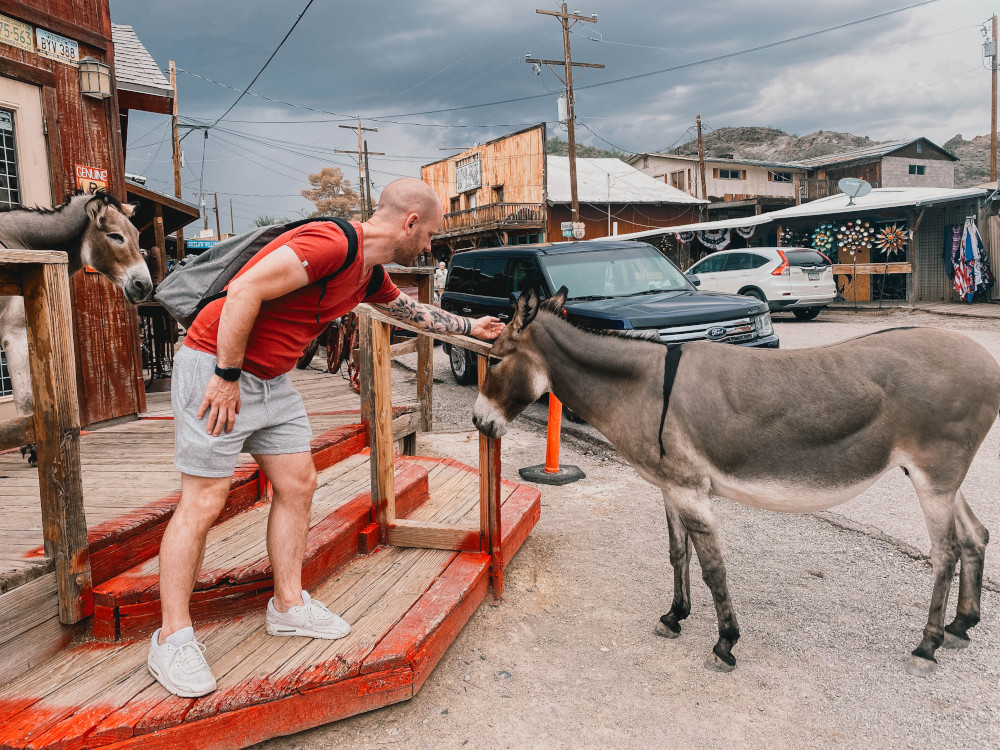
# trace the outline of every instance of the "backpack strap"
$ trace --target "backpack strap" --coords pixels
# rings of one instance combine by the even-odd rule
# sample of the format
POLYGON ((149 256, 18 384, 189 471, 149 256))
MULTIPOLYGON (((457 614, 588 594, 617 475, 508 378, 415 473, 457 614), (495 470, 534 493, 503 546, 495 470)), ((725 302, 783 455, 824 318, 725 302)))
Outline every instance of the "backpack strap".
POLYGON ((342 230, 346 237, 348 242, 348 250, 344 261, 338 269, 332 273, 318 279, 316 283, 321 283, 321 292, 317 303, 316 318, 317 325, 320 323, 319 312, 321 308, 321 304, 326 292, 328 282, 350 266, 355 262, 358 251, 358 237, 356 231, 353 226, 349 221, 336 217, 331 217, 330 221, 334 223, 342 230))
POLYGON ((384 281, 385 275, 385 271, 382 264, 373 266, 371 276, 365 290, 365 299, 366 299, 376 293, 381 287, 384 281))

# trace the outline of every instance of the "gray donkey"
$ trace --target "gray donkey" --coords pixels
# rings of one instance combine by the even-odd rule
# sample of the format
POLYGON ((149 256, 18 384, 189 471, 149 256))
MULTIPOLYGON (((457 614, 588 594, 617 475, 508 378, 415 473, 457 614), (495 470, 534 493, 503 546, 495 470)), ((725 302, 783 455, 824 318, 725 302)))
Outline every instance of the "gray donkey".
POLYGON ((828 346, 792 351, 750 349, 702 341, 667 346, 655 341, 584 331, 561 317, 566 288, 543 304, 532 289, 519 297, 512 322, 491 347, 499 362, 489 370, 474 409, 474 425, 487 436, 500 437, 513 419, 547 390, 601 432, 644 479, 662 489, 668 524, 674 583, 673 604, 657 626, 661 635, 677 637, 690 610, 689 550, 692 543, 717 609, 719 638, 705 666, 728 672, 737 664, 731 651, 740 634, 729 594, 711 497, 713 493, 754 507, 787 512, 809 512, 833 507, 856 496, 892 468, 901 467, 915 487, 930 536, 933 588, 927 626, 906 667, 911 675, 926 676, 936 668, 935 650, 942 645, 959 649, 969 644, 968 630, 979 622, 984 556, 989 534, 964 500, 960 487, 977 451, 1000 413, 1000 366, 988 352, 964 335, 933 329, 892 329, 828 346), (961 561, 957 614, 946 627, 943 620, 957 561, 961 561))
MULTIPOLYGON (((135 208, 132 204, 123 204, 104 192, 93 194, 78 194, 53 209, 14 209, 0 213, 0 245, 6 248, 62 251, 68 254, 68 270, 71 275, 86 266, 92 267, 122 289, 128 300, 134 304, 147 298, 153 290, 153 283, 140 249, 138 232, 129 220, 135 208)), ((23 297, 17 296, 0 296, 0 343, 7 358, 15 405, 19 414, 28 416, 33 409, 23 297)))

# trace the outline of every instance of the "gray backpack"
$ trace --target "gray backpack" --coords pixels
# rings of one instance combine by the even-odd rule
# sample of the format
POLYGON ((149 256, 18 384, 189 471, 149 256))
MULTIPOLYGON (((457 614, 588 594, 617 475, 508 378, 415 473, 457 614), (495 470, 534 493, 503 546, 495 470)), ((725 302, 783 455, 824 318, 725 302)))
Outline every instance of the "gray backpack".
POLYGON ((349 221, 335 217, 315 217, 279 225, 267 226, 223 240, 202 254, 186 259, 157 286, 154 297, 172 317, 186 328, 190 327, 201 310, 211 302, 227 295, 225 288, 236 275, 261 249, 291 229, 315 221, 334 222, 344 232, 348 241, 348 252, 345 261, 335 272, 316 281, 323 284, 320 302, 325 294, 327 282, 355 262, 358 250, 358 239, 356 231, 349 221))

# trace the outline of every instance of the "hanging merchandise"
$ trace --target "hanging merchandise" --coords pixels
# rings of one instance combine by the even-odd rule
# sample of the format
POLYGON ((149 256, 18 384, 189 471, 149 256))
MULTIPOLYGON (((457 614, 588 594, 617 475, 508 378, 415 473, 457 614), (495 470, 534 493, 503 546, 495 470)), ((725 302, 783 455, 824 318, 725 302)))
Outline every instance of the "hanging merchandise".
POLYGON ((954 224, 952 225, 946 225, 944 229, 944 243, 942 256, 947 274, 949 279, 954 279, 955 275, 955 270, 961 246, 963 225, 954 224))
POLYGON ((955 267, 954 285, 963 301, 971 303, 977 294, 985 294, 995 281, 992 274, 988 255, 984 252, 982 240, 974 219, 970 217, 966 219, 962 235, 960 251, 955 267))
POLYGON ((875 233, 875 246, 887 255, 891 255, 903 252, 907 244, 907 233, 904 228, 893 225, 884 227, 875 233))
POLYGON ((804 247, 808 245, 809 241, 809 235, 801 232, 786 228, 782 228, 780 234, 780 244, 784 247, 804 247))
POLYGON ((850 221, 837 227, 835 237, 838 250, 850 256, 852 261, 860 251, 871 248, 874 232, 869 222, 858 219, 852 222, 850 221))
POLYGON ((704 245, 714 250, 722 250, 730 244, 730 230, 726 229, 721 229, 717 230, 706 230, 698 232, 698 239, 704 245))
POLYGON ((682 232, 673 233, 676 239, 679 243, 685 244, 691 242, 695 237, 695 232, 691 231, 686 231, 682 232))
POLYGON ((739 227, 735 228, 735 232, 736 232, 738 236, 746 240, 751 238, 753 236, 756 229, 756 225, 751 225, 744 227, 739 227))
POLYGON ((816 228, 812 235, 812 240, 811 245, 813 249, 825 253, 829 253, 833 249, 835 236, 835 227, 831 224, 823 224, 816 228))

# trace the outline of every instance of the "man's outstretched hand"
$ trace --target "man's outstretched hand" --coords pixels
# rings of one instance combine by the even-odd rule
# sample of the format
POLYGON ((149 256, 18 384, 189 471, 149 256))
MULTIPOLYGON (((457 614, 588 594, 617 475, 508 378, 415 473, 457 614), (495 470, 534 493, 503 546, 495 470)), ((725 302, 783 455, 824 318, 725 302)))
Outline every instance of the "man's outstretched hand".
POLYGON ((505 325, 496 318, 489 316, 484 317, 473 320, 470 334, 477 338, 485 340, 495 340, 504 329, 505 325))

